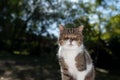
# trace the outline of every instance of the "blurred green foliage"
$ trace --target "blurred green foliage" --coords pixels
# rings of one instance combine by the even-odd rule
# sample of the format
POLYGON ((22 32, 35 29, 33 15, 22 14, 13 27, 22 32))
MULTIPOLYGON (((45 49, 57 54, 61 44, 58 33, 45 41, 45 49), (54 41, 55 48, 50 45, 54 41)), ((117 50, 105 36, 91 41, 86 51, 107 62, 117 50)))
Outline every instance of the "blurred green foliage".
POLYGON ((81 25, 84 25, 84 40, 85 44, 91 55, 93 59, 95 66, 98 67, 105 69, 109 71, 109 73, 116 74, 120 74, 119 69, 120 65, 120 56, 119 52, 120 42, 120 16, 119 11, 120 11, 118 7, 119 1, 116 0, 108 2, 107 0, 97 0, 87 1, 85 2, 81 0, 77 3, 72 2, 68 1, 50 0, 1 0, 0 3, 0 56, 5 57, 9 55, 21 56, 30 56, 39 58, 40 61, 46 61, 45 65, 47 65, 47 63, 51 63, 57 66, 58 69, 57 59, 57 55, 56 57, 58 47, 57 42, 57 38, 55 35, 51 34, 52 32, 56 31, 55 34, 58 34, 57 27, 58 24, 63 24, 67 27, 77 27, 81 25), (110 4, 114 2, 116 4, 110 4))

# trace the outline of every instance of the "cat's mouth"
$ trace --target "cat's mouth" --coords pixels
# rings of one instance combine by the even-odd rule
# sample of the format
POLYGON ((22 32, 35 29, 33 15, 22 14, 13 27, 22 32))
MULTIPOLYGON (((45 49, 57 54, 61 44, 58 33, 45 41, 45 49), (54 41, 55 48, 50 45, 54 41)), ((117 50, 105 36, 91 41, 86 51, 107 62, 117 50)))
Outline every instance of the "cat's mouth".
POLYGON ((73 44, 71 43, 68 45, 73 46, 73 44))
POLYGON ((70 47, 77 46, 77 45, 76 41, 71 41, 71 43, 68 39, 65 43, 66 46, 70 47))

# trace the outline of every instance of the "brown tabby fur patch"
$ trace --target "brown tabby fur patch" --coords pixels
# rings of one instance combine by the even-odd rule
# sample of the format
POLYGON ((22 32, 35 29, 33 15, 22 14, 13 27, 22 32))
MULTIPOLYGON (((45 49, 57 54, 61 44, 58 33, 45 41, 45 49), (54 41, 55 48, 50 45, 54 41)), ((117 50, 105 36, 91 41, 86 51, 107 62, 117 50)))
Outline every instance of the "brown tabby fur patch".
POLYGON ((82 71, 86 69, 86 65, 89 64, 93 63, 92 62, 91 58, 90 57, 86 52, 85 54, 85 50, 83 53, 79 53, 76 57, 75 59, 76 63, 76 66, 79 71, 82 71))
POLYGON ((84 53, 80 53, 76 56, 75 60, 76 62, 76 66, 78 70, 78 71, 82 71, 86 69, 86 62, 85 58, 84 53))

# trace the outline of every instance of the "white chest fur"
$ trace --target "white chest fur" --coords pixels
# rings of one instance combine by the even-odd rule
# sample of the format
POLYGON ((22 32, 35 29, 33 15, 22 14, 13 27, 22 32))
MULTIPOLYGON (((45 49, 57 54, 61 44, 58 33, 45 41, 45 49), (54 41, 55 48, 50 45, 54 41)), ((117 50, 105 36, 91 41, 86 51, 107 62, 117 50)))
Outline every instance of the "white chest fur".
POLYGON ((70 49, 64 49, 61 47, 60 46, 58 55, 59 57, 63 57, 65 61, 68 66, 68 70, 72 76, 78 80, 84 80, 86 75, 87 75, 87 73, 91 70, 92 66, 92 64, 87 65, 87 69, 84 71, 78 71, 75 64, 76 64, 75 59, 75 58, 79 53, 83 51, 83 47, 85 46, 81 45, 79 48, 73 49, 68 50, 70 49))

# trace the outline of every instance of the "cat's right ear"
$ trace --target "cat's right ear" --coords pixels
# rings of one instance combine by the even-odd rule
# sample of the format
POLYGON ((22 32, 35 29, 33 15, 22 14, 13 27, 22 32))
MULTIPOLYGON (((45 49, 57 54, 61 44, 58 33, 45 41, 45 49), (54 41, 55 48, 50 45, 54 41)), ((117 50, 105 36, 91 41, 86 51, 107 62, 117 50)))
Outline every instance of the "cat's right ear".
POLYGON ((59 25, 59 28, 60 32, 64 30, 64 26, 63 25, 59 25))
POLYGON ((83 30, 84 26, 82 25, 81 26, 80 25, 78 29, 81 33, 83 30))

